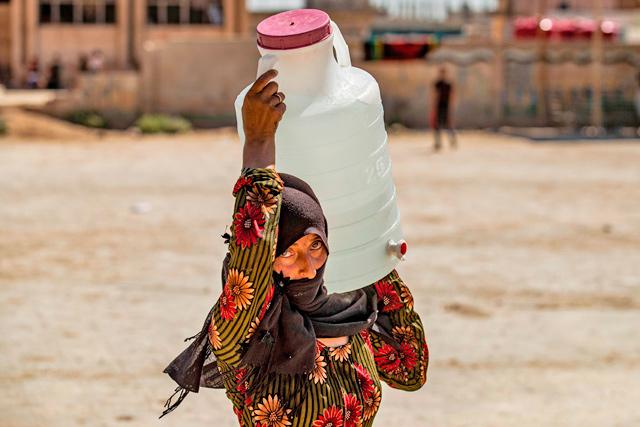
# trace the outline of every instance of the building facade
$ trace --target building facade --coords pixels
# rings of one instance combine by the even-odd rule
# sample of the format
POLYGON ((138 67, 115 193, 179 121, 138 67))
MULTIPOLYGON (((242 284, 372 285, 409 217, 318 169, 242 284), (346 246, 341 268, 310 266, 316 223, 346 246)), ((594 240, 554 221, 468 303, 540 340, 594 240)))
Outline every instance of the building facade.
POLYGON ((232 35, 246 33, 249 21, 243 0, 0 0, 0 66, 10 67, 13 84, 20 84, 24 79, 27 67, 36 59, 42 68, 56 57, 68 72, 78 65, 81 57, 99 51, 104 60, 104 67, 114 69, 126 69, 138 66, 144 43, 184 36, 202 40, 224 38, 232 35))

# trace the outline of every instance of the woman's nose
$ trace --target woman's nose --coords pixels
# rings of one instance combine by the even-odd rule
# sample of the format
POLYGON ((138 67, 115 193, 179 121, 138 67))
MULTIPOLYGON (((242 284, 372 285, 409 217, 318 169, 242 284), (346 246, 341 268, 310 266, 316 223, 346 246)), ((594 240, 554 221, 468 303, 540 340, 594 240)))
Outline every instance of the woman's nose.
POLYGON ((312 266, 312 264, 308 257, 308 256, 301 258, 301 266, 300 264, 299 274, 301 278, 311 279, 315 277, 316 273, 316 271, 312 266))

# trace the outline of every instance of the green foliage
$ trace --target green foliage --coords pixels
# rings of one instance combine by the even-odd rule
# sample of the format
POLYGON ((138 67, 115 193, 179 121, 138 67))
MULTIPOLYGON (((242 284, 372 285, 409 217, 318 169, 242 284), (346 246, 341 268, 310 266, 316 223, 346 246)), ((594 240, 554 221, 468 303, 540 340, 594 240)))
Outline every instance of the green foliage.
POLYGON ((68 120, 76 124, 92 128, 107 128, 107 122, 105 118, 100 114, 94 111, 75 111, 68 116, 68 120))
POLYGON ((145 114, 137 120, 136 125, 142 133, 148 134, 155 133, 180 133, 189 131, 193 128, 190 122, 182 117, 162 114, 145 114))
POLYGON ((2 117, 0 117, 0 136, 2 136, 6 134, 7 132, 7 127, 6 123, 2 117))
POLYGON ((230 113, 214 114, 204 114, 184 113, 180 115, 190 122, 194 128, 203 129, 213 129, 222 127, 233 126, 235 127, 236 121, 235 111, 230 113))

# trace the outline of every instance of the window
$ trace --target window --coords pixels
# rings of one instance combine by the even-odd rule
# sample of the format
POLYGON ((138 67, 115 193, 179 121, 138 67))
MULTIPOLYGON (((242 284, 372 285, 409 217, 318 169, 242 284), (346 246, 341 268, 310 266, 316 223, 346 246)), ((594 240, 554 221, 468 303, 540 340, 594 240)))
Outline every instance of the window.
POLYGON ((39 15, 40 23, 48 23, 52 22, 52 8, 51 4, 45 3, 41 3, 40 6, 39 11, 39 15))
POLYGON ((166 20, 168 24, 178 24, 181 22, 180 11, 180 6, 178 5, 169 5, 167 6, 166 15, 166 20))
POLYGON ((105 23, 114 24, 116 21, 116 9, 115 2, 109 2, 105 4, 105 13, 104 17, 105 23))
POLYGON ((114 24, 116 21, 116 0, 39 0, 39 22, 42 24, 54 23, 73 24, 114 24))
POLYGON ((147 0, 147 23, 153 25, 157 24, 170 25, 206 25, 221 26, 223 23, 223 0, 147 0))
POLYGON ((97 1, 84 1, 81 6, 82 14, 82 23, 96 23, 98 19, 98 6, 97 1))
POLYGON ((59 22, 64 23, 74 23, 74 4, 71 2, 59 3, 59 22))
POLYGON ((147 22, 150 24, 157 24, 161 21, 159 21, 159 17, 158 6, 156 5, 148 5, 147 12, 147 22))

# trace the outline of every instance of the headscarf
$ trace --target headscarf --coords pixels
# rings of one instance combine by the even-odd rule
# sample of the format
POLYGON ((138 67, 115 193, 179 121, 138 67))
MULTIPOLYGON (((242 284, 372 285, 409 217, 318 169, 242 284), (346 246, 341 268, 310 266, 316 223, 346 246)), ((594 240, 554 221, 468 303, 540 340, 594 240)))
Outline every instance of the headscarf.
MULTIPOLYGON (((274 272, 276 290, 270 306, 249 342, 241 361, 247 365, 260 367, 263 374, 275 373, 297 375, 309 373, 315 365, 316 337, 337 337, 354 335, 371 326, 377 319, 377 298, 361 289, 343 293, 328 293, 323 281, 324 264, 312 279, 289 280, 274 272)), ((292 175, 280 173, 284 184, 280 214, 276 256, 281 255, 290 246, 305 235, 318 234, 328 252, 327 233, 327 222, 319 202, 311 187, 304 181, 292 175)))
MULTIPOLYGON (((316 338, 350 336, 370 327, 397 349, 399 345, 390 334, 391 323, 387 315, 378 312, 377 293, 370 287, 342 293, 328 293, 323 281, 324 264, 311 279, 290 280, 277 273, 273 273, 275 291, 269 307, 249 341, 243 344, 240 366, 248 369, 252 376, 251 386, 248 393, 258 390, 276 375, 285 374, 294 377, 298 386, 305 387, 309 374, 315 365, 316 338)), ((291 174, 279 173, 284 185, 281 204, 276 247, 276 258, 299 239, 311 233, 318 235, 329 252, 327 222, 317 197, 307 183, 291 174)), ((180 393, 175 403, 171 404, 172 395, 165 405, 163 416, 177 407, 190 391, 198 392, 200 386, 215 388, 224 388, 224 377, 234 372, 220 372, 216 360, 208 361, 211 351, 207 333, 213 311, 212 309, 195 341, 175 359, 165 370, 179 385, 174 394, 180 393)), ((222 284, 225 285, 230 257, 228 253, 222 265, 222 284)))

